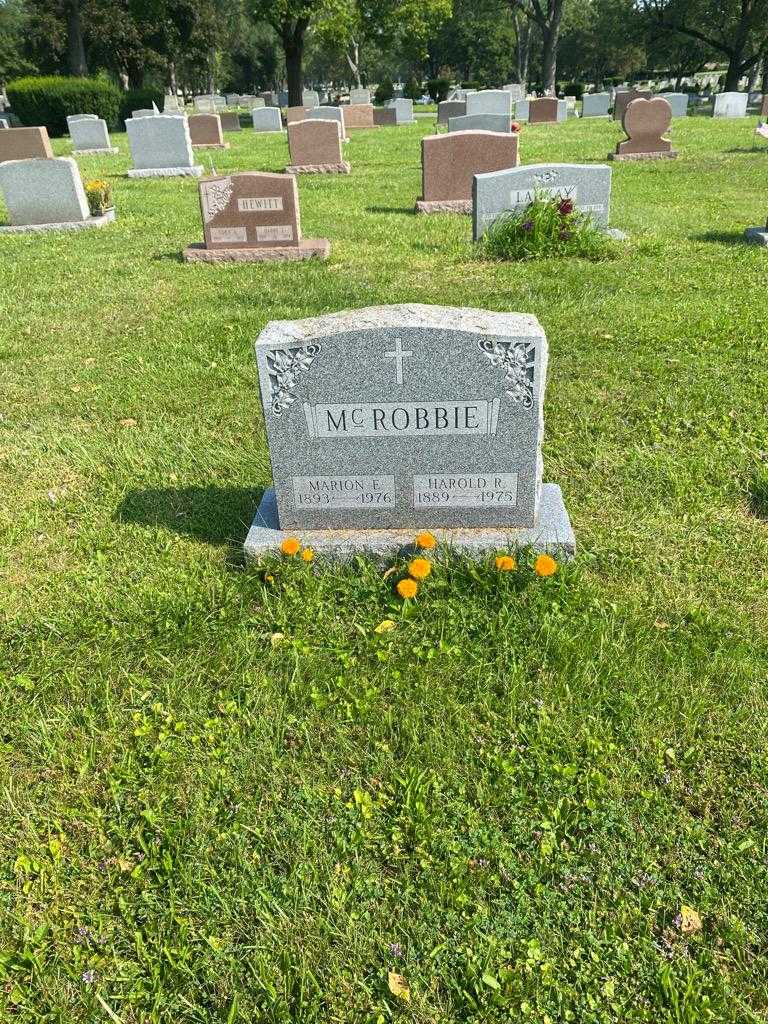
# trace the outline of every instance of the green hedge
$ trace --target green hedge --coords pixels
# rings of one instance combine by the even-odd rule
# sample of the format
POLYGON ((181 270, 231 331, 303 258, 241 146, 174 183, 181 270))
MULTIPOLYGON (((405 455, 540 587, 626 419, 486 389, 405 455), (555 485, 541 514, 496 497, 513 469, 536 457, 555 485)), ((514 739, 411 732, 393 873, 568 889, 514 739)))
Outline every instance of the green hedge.
POLYGON ((131 117, 133 111, 141 109, 151 109, 153 101, 162 114, 164 102, 164 94, 162 89, 154 88, 141 88, 120 92, 119 119, 123 128, 125 120, 131 117))
POLYGON ((51 136, 61 136, 67 133, 66 116, 83 113, 96 114, 107 122, 109 128, 116 128, 122 92, 108 80, 73 77, 50 76, 46 77, 28 77, 9 82, 6 89, 11 108, 23 124, 28 127, 45 126, 51 136))

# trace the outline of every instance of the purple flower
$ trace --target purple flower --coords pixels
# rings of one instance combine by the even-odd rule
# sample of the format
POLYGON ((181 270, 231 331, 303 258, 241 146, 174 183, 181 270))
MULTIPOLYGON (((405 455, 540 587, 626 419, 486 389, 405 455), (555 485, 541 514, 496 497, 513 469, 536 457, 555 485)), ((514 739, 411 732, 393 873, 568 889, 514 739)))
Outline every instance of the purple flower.
POLYGON ((533 229, 533 222, 529 220, 525 222, 522 225, 523 230, 529 232, 533 229))
POLYGON ((90 984, 96 981, 96 971, 92 969, 86 969, 82 974, 82 981, 87 984, 90 984))

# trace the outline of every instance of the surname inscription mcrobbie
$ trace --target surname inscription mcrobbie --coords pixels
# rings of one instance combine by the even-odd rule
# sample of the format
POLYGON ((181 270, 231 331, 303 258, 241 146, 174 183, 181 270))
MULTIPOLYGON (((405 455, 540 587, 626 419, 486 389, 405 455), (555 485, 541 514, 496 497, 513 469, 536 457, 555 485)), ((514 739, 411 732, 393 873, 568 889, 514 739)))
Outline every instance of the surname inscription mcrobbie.
POLYGON ((452 545, 479 551, 515 543, 571 554, 575 544, 558 486, 542 483, 541 449, 547 356, 546 336, 535 318, 527 315, 415 305, 376 308, 267 325, 256 344, 261 396, 275 487, 267 489, 245 546, 251 556, 274 548, 287 533, 298 533, 317 550, 344 557, 360 549, 380 553, 396 551, 421 528, 435 529, 452 545))

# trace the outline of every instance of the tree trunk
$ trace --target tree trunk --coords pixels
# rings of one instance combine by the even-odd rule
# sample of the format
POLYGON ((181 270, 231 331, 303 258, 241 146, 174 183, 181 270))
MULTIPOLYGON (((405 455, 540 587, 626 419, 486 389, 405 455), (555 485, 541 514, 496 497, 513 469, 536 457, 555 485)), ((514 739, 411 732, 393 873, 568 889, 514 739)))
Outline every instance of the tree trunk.
POLYGON ((304 36, 309 20, 300 18, 293 22, 284 22, 282 32, 282 37, 285 56, 289 101, 289 106, 301 106, 303 97, 303 66, 304 36))
POLYGON ((768 92, 768 54, 763 56, 762 73, 762 90, 764 97, 768 92))
POLYGON ((67 47, 69 71, 71 75, 79 77, 87 77, 88 71, 85 50, 80 19, 79 0, 67 0, 66 7, 67 31, 67 47))
POLYGON ((349 47, 346 52, 347 61, 354 78, 356 88, 362 88, 362 84, 359 69, 359 43, 353 38, 351 38, 349 47))
POLYGON ((518 80, 527 92, 531 39, 531 26, 527 19, 520 17, 516 12, 513 16, 516 36, 516 69, 518 80))
POLYGON ((178 92, 178 88, 175 62, 171 59, 168 64, 170 91, 171 95, 175 98, 177 98, 178 92))
POLYGON ((542 64, 543 94, 549 96, 556 95, 557 46, 557 34, 553 32, 551 27, 542 27, 543 45, 542 64))
POLYGON ((749 72, 747 92, 754 92, 757 88, 757 84, 761 77, 762 73, 762 58, 753 64, 749 72))

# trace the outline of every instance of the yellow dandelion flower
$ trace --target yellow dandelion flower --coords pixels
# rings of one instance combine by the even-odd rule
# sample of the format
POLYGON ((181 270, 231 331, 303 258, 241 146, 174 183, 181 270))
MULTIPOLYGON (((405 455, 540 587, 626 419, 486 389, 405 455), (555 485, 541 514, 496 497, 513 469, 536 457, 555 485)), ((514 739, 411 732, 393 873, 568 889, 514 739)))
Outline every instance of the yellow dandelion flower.
POLYGON ((408 571, 410 576, 416 580, 423 580, 427 578, 431 572, 432 566, 429 560, 422 558, 413 558, 408 565, 408 571))
POLYGON ((496 569, 501 572, 507 572, 515 570, 517 566, 515 558, 509 555, 501 555, 496 557, 495 562, 496 569))
POLYGON ((431 532, 427 531, 422 531, 417 534, 415 542, 417 547, 426 550, 431 550, 435 548, 437 544, 437 540, 431 532))
POLYGON ((544 578, 553 576, 558 568, 557 560, 546 554, 542 554, 537 557, 534 566, 535 571, 538 576, 544 578))
POLYGON ((284 555, 291 557, 297 554, 301 550, 301 545, 298 539, 294 537, 289 537, 281 542, 280 549, 284 555))
POLYGON ((374 629, 375 634, 382 634, 394 630, 397 624, 391 619, 383 619, 374 629))
POLYGON ((301 556, 302 560, 306 562, 311 562, 314 558, 314 550, 310 548, 306 548, 302 551, 301 556))
POLYGON ((404 599, 411 599, 415 597, 418 591, 418 585, 413 579, 407 578, 398 582, 396 589, 399 596, 404 599))

